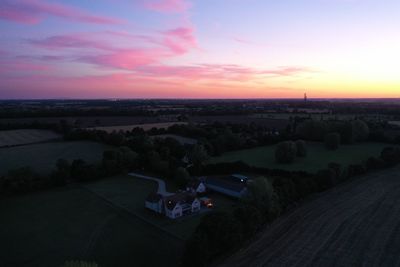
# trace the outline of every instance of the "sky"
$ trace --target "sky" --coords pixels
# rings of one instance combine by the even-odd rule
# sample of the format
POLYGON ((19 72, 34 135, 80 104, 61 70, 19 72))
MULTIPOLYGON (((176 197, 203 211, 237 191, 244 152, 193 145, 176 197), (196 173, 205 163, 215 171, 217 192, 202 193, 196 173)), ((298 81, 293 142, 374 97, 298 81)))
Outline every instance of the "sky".
POLYGON ((381 98, 400 97, 400 0, 157 0, 0 0, 0 99, 103 98, 301 98, 305 91, 310 98, 381 98))

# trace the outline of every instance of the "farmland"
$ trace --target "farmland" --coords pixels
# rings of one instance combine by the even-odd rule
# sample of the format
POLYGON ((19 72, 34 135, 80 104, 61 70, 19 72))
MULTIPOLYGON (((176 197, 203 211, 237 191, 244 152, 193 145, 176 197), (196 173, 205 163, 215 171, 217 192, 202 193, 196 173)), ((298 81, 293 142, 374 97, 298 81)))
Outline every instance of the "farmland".
POLYGON ((116 131, 116 132, 121 131, 130 131, 134 128, 141 128, 146 131, 147 131, 153 128, 161 129, 165 129, 171 126, 176 124, 180 125, 187 124, 184 122, 160 122, 162 123, 157 123, 137 124, 128 125, 114 126, 94 127, 88 129, 92 129, 105 131, 109 133, 116 131))
POLYGON ((99 161, 102 159, 103 151, 112 148, 112 147, 93 142, 53 142, 5 148, 0 148, 0 174, 5 174, 11 169, 29 166, 34 170, 40 173, 49 173, 55 166, 56 161, 61 158, 69 160, 82 159, 89 163, 94 163, 99 161))
MULTIPOLYGON (((152 181, 122 175, 80 186, 75 186, 38 193, 4 199, 0 203, 0 211, 4 217, 0 231, 0 257, 7 266, 58 266, 66 260, 80 260, 95 261, 101 266, 177 266, 185 240, 191 235, 203 216, 202 214, 186 217, 176 220, 171 220, 145 209, 144 201, 148 194, 157 188, 157 184, 152 181)), ((212 196, 219 210, 228 210, 235 202, 218 195, 212 196)))
POLYGON ((54 132, 46 130, 26 129, 21 130, 16 130, 0 131, 0 148, 3 147, 21 145, 43 142, 51 140, 60 139, 61 137, 60 135, 54 132))
POLYGON ((308 149, 308 156, 305 158, 297 158, 295 162, 291 164, 278 164, 275 160, 275 146, 267 146, 244 150, 229 152, 222 155, 222 156, 211 158, 207 163, 216 163, 242 161, 252 166, 266 168, 302 171, 315 172, 327 166, 328 163, 335 162, 345 165, 355 163, 359 163, 371 156, 378 156, 382 150, 387 145, 379 143, 361 143, 350 145, 341 145, 338 150, 334 151, 327 150, 322 143, 310 143, 307 145, 308 149))
POLYGON ((279 218, 251 244, 227 260, 222 266, 354 266, 399 266, 400 256, 398 249, 400 242, 399 230, 400 220, 400 167, 370 174, 341 185, 306 202, 296 209, 279 218))
POLYGON ((0 118, 0 125, 3 124, 5 125, 10 124, 31 124, 36 122, 41 123, 49 123, 53 124, 58 123, 63 120, 70 124, 74 125, 78 127, 85 127, 108 126, 129 125, 134 124, 155 123, 161 120, 156 117, 140 116, 78 116, 74 117, 45 117, 23 118, 0 118))
POLYGON ((3 199, 0 203, 0 211, 2 215, 2 221, 0 231, 0 257, 2 261, 2 266, 36 266, 49 267, 60 266, 65 260, 80 260, 95 261, 101 266, 176 266, 183 243, 179 240, 120 208, 111 204, 84 188, 67 188, 62 190, 56 190, 12 198, 3 199))

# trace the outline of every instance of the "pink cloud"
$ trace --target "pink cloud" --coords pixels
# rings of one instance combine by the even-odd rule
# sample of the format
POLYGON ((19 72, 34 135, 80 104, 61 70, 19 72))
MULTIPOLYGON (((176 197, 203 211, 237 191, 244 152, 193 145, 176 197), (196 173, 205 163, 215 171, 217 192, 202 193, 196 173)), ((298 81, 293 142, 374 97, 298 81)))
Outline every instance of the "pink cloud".
POLYGON ((303 73, 308 72, 314 72, 314 71, 308 68, 304 67, 288 66, 290 67, 281 67, 274 69, 261 71, 260 74, 263 74, 277 76, 292 76, 303 73))
POLYGON ((273 77, 284 76, 295 76, 299 74, 306 73, 310 71, 309 69, 300 67, 290 67, 261 70, 233 64, 199 64, 201 65, 185 66, 175 66, 155 65, 142 67, 137 71, 144 75, 185 80, 191 81, 200 80, 228 81, 233 82, 243 82, 250 81, 267 76, 273 77))
POLYGON ((144 7, 150 10, 151 10, 163 13, 183 13, 187 11, 187 10, 190 6, 188 2, 184 0, 146 0, 144 3, 144 7))
POLYGON ((72 34, 68 35, 62 35, 54 36, 38 40, 28 40, 29 43, 37 46, 49 49, 54 49, 75 48, 81 48, 79 49, 86 48, 104 50, 113 50, 113 47, 104 40, 97 40, 93 38, 88 34, 72 34))
MULTIPOLYGON (((42 48, 58 50, 62 53, 67 53, 68 57, 78 62, 88 63, 94 65, 114 69, 134 70, 138 67, 153 64, 159 64, 162 60, 182 55, 186 53, 191 49, 197 47, 196 39, 193 33, 193 29, 188 27, 181 27, 162 32, 156 32, 157 35, 153 36, 136 35, 127 33, 112 32, 60 35, 37 40, 28 40, 29 44, 42 48), (128 38, 129 42, 120 39, 118 38, 128 38), (129 47, 122 47, 121 43, 126 45, 129 47)), ((61 53, 58 57, 63 58, 61 53)))
POLYGON ((40 0, 2 0, 0 12, 0 19, 12 21, 25 24, 35 24, 40 22, 44 19, 49 16, 57 17, 69 20, 80 22, 96 24, 118 24, 123 22, 120 20, 108 17, 92 15, 85 12, 79 9, 59 4, 50 3, 40 0))
POLYGON ((115 69, 134 70, 138 67, 160 62, 161 57, 162 58, 166 56, 163 51, 154 49, 153 50, 137 49, 122 49, 120 50, 116 50, 112 53, 108 54, 99 55, 83 56, 78 58, 77 61, 88 63, 108 68, 115 69))
POLYGON ((24 72, 41 72, 50 70, 52 68, 49 66, 44 64, 40 64, 25 60, 13 58, 8 58, 10 59, 0 59, 0 73, 24 72))
POLYGON ((197 47, 197 42, 195 37, 193 28, 187 27, 182 27, 164 32, 164 44, 168 47, 174 52, 178 54, 183 54, 187 52, 189 50, 197 47))

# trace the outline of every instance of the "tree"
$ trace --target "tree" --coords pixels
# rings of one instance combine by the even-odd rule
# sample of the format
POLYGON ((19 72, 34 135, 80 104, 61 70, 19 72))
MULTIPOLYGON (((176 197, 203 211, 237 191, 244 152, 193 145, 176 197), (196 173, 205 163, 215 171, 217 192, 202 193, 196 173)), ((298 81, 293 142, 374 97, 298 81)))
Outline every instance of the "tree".
POLYGON ((192 151, 191 156, 192 161, 194 165, 199 166, 197 165, 202 165, 202 163, 208 159, 208 155, 206 150, 205 150, 204 146, 200 144, 201 145, 195 145, 192 151))
POLYGON ((322 121, 307 120, 299 125, 298 126, 296 130, 296 133, 302 138, 308 140, 317 141, 321 141, 325 135, 327 131, 327 125, 322 121))
MULTIPOLYGON (((207 251, 203 257, 205 257, 204 262, 208 263, 211 258, 218 256, 229 251, 238 246, 242 240, 241 227, 240 222, 233 217, 232 214, 225 212, 211 212, 204 216, 196 229, 192 238, 195 238, 202 245, 206 247, 207 251)), ((193 249, 200 247, 192 244, 192 247, 186 247, 185 254, 194 254, 193 249)), ((192 262, 189 261, 187 266, 205 266, 192 261, 192 262)), ((184 256, 184 259, 189 257, 184 256)))
POLYGON ((364 121, 360 120, 355 120, 352 122, 352 126, 354 134, 354 140, 360 142, 365 141, 368 139, 370 131, 368 126, 364 121))
POLYGON ((297 150, 296 145, 294 142, 290 141, 284 141, 286 142, 279 143, 276 148, 275 153, 275 157, 277 162, 280 163, 290 163, 294 162, 295 159, 297 154, 297 150))
POLYGON ((119 149, 120 153, 120 157, 121 165, 125 168, 129 170, 136 168, 138 165, 138 153, 135 152, 128 147, 122 147, 119 149))
POLYGON ((244 237, 244 238, 248 238, 252 236, 259 228, 262 222, 262 215, 258 209, 253 206, 244 204, 239 206, 235 208, 233 212, 233 216, 240 222, 241 226, 241 231, 244 237))
POLYGON ((334 150, 338 149, 338 148, 340 144, 340 135, 337 133, 330 133, 325 136, 325 138, 324 143, 326 148, 330 150, 334 150))
POLYGON ((180 167, 176 169, 174 174, 174 178, 177 184, 182 187, 186 185, 190 180, 190 176, 186 169, 182 167, 180 167))
POLYGON ((296 143, 297 156, 300 157, 306 157, 307 155, 307 146, 305 141, 301 140, 298 140, 294 143, 296 143))
POLYGON ((248 193, 244 200, 248 203, 258 208, 261 212, 267 219, 271 219, 275 217, 280 211, 280 207, 278 201, 277 196, 271 183, 270 180, 264 177, 258 177, 249 181, 248 182, 248 193))

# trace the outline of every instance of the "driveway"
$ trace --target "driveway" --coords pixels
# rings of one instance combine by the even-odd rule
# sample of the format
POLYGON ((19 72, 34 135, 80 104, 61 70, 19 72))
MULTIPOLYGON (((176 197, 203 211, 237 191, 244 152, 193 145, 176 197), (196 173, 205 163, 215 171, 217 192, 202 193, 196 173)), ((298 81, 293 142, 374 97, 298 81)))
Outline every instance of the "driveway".
POLYGON ((132 173, 128 173, 128 175, 138 178, 154 181, 158 183, 158 188, 157 193, 162 195, 165 196, 173 195, 175 193, 168 192, 166 189, 166 184, 164 180, 162 179, 153 177, 131 172, 132 173))

